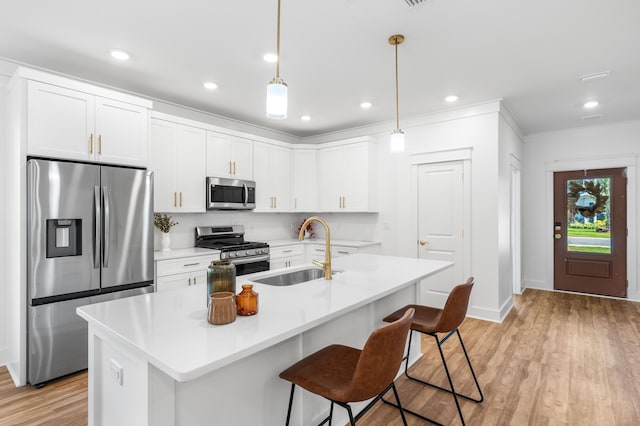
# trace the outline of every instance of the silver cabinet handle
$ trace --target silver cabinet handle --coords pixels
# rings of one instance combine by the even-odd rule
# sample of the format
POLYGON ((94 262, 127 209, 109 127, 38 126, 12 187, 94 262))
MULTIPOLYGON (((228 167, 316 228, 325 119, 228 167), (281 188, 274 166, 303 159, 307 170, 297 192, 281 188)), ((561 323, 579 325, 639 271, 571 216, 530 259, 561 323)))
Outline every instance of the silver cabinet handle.
POLYGON ((195 278, 194 276, 193 281, 194 285, 198 284, 197 283, 196 279, 197 280, 196 276, 195 278))
POLYGON ((284 250, 283 253, 289 253, 294 251, 291 249, 287 249, 289 250, 284 250))
POLYGON ((185 267, 196 266, 200 264, 199 262, 195 262, 195 263, 184 264, 183 266, 185 267))
POLYGON ((189 276, 188 281, 188 286, 191 286, 191 279, 189 276))

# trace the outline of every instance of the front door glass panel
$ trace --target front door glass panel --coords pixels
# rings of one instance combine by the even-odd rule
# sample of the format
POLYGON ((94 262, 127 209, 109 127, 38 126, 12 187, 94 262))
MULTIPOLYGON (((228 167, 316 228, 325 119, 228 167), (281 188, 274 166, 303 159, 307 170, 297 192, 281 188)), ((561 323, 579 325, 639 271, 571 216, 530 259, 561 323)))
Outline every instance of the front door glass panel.
POLYGON ((599 253, 612 254, 611 234, 612 218, 610 214, 610 198, 611 178, 607 177, 599 178, 567 180, 567 251, 587 253, 599 253))

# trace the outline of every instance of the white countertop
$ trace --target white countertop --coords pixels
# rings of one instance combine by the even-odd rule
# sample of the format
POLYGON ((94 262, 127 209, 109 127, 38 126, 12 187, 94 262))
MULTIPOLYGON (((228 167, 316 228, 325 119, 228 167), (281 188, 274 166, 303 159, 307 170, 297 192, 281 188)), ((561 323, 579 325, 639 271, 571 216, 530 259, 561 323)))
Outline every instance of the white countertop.
MULTIPOLYGON (((269 247, 277 247, 286 245, 297 244, 315 244, 326 245, 326 239, 306 239, 302 241, 295 239, 284 239, 282 240, 278 240, 268 241, 269 247)), ((378 241, 370 241, 348 240, 343 240, 331 239, 331 245, 334 246, 334 245, 352 247, 357 248, 373 246, 382 244, 378 241)))
POLYGON ((201 255, 214 255, 219 257, 220 251, 212 249, 195 247, 186 248, 173 249, 169 251, 154 251, 154 261, 162 260, 166 260, 182 258, 201 255))
MULTIPOLYGON (((185 383, 285 340, 350 311, 393 293, 418 280, 450 266, 451 262, 362 254, 336 258, 333 264, 334 271, 345 271, 335 275, 331 283, 321 279, 286 287, 279 287, 255 284, 254 288, 259 294, 259 314, 248 317, 239 317, 231 324, 214 326, 207 322, 206 285, 201 285, 168 292, 153 293, 80 307, 76 312, 99 331, 139 352, 146 360, 177 381, 185 383)), ((238 277, 237 288, 249 281, 250 276, 238 277)), ((274 270, 253 275, 256 276, 274 275, 274 270)), ((301 268, 290 268, 282 272, 301 268)))

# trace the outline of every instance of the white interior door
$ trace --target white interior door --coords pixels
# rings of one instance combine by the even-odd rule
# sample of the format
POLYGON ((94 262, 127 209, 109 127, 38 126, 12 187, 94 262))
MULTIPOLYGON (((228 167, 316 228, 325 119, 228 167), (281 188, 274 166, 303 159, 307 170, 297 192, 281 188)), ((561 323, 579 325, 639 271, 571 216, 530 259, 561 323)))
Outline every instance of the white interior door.
POLYGON ((464 192, 464 169, 462 161, 419 165, 418 172, 418 258, 442 260, 454 262, 454 267, 447 270, 449 276, 442 280, 437 280, 448 288, 431 289, 448 293, 452 284, 465 282, 464 271, 464 192))

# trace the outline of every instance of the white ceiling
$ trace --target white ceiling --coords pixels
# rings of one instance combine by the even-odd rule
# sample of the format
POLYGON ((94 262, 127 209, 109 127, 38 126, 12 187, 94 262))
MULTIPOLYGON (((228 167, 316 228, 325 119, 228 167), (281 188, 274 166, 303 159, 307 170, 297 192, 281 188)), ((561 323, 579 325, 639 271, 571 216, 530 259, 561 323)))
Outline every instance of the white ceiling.
POLYGON ((401 128, 402 118, 502 98, 525 134, 591 124, 640 119, 640 54, 640 0, 430 0, 412 8, 403 0, 282 0, 281 76, 289 85, 289 118, 277 121, 265 118, 265 87, 275 74, 275 65, 262 61, 264 53, 275 52, 277 0, 119 0, 101 1, 79 0, 0 0, 0 56, 14 61, 29 64, 303 137, 395 119, 394 50, 387 40, 394 33, 405 34, 406 42, 399 46, 401 128), (129 63, 116 63, 108 54, 116 46, 133 54, 129 63), (581 83, 577 76, 610 70, 610 79, 581 83), (595 110, 587 111, 581 105, 592 98, 601 102, 595 110), (220 87, 211 93, 201 86, 205 80, 215 81, 220 87), (442 98, 453 93, 461 97, 454 107, 442 98), (361 110, 359 104, 365 100, 373 103, 371 110, 361 110), (604 114, 602 119, 582 120, 583 115, 604 114), (311 114, 312 121, 301 122, 300 115, 311 114))

